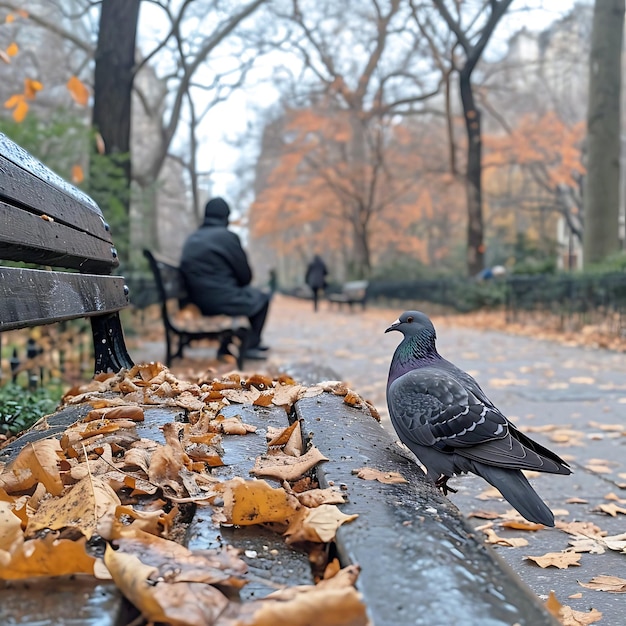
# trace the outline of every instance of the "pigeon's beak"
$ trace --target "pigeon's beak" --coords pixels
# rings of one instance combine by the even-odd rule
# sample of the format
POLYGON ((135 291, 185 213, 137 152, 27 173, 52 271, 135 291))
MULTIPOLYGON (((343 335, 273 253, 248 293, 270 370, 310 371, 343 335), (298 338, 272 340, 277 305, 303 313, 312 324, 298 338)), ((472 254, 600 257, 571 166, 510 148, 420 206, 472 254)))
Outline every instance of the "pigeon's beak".
POLYGON ((396 330, 398 330, 398 327, 400 324, 401 323, 399 319, 396 319, 385 331, 385 333, 396 330))

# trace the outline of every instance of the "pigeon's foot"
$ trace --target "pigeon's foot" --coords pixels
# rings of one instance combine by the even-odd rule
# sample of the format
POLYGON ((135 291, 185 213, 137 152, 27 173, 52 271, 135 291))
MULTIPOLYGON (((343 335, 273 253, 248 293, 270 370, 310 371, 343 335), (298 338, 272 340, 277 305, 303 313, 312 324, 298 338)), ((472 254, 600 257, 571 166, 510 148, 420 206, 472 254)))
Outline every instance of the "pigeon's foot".
POLYGON ((448 492, 457 493, 457 490, 452 488, 447 485, 448 481, 451 477, 442 474, 435 482, 435 486, 441 490, 444 496, 447 496, 448 492))

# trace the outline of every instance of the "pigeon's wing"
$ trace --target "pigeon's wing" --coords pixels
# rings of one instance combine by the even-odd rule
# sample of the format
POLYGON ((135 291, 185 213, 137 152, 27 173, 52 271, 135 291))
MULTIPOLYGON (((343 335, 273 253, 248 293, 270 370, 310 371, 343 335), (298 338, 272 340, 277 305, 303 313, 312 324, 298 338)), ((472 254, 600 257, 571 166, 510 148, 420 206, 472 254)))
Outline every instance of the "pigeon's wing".
MULTIPOLYGON (((519 433, 491 403, 486 404, 449 371, 434 367, 425 367, 410 372, 400 377, 390 385, 388 392, 390 413, 396 427, 402 432, 401 438, 407 443, 412 442, 490 465, 520 469, 533 469, 555 473, 568 473, 567 469, 558 464, 559 459, 552 452, 548 458, 542 455, 543 448, 536 444, 530 447, 525 444, 526 437, 516 437, 519 433)), ((463 466, 459 459, 459 468, 463 466)))
POLYGON ((391 416, 407 437, 420 445, 434 446, 442 450, 446 448, 463 448, 476 446, 494 440, 508 437, 508 420, 496 410, 483 403, 454 376, 449 372, 436 367, 425 367, 408 372, 394 381, 388 389, 388 402, 391 416))

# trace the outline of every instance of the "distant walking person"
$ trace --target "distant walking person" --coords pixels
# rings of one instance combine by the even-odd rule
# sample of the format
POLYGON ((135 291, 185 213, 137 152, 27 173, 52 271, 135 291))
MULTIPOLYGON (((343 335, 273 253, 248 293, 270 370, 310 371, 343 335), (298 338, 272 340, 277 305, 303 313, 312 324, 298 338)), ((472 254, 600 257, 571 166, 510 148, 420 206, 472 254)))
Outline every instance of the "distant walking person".
POLYGON ((328 273, 326 266, 320 255, 316 254, 307 267, 305 279, 306 284, 312 289, 313 295, 314 311, 318 310, 319 293, 326 288, 326 276, 328 273))
MULTIPOLYGON (((190 235, 184 245, 181 260, 181 268, 190 299, 206 316, 220 314, 236 316, 243 315, 249 318, 251 326, 251 334, 245 356, 249 359, 266 359, 264 352, 269 348, 261 344, 261 335, 269 307, 270 295, 250 285, 252 278, 252 272, 238 235, 228 229, 230 209, 228 204, 220 197, 209 200, 206 205, 204 221, 200 228, 190 235)), ((230 354, 228 344, 222 344, 218 351, 218 358, 230 354)))

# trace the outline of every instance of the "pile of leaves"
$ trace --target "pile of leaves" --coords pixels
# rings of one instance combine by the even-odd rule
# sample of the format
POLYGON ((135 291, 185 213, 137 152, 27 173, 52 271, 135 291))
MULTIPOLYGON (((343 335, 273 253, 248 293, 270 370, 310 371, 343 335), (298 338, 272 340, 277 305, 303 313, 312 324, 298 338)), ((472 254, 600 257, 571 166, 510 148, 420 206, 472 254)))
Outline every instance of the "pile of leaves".
POLYGON ((217 380, 193 382, 179 380, 163 365, 150 363, 113 375, 100 375, 91 382, 68 392, 63 400, 65 406, 88 403, 91 408, 86 417, 59 435, 27 444, 0 475, 0 578, 7 580, 72 574, 112 580, 148 621, 184 625, 268 624, 273 621, 292 624, 366 624, 365 608, 355 586, 359 566, 340 567, 336 560, 327 564, 315 585, 284 588, 261 600, 246 602, 232 600, 246 583, 246 565, 235 548, 225 545, 219 550, 191 551, 176 540, 181 508, 201 505, 216 526, 265 524, 283 535, 287 543, 312 549, 333 541, 337 527, 357 517, 344 515, 336 505, 344 500, 334 489, 318 489, 310 472, 325 457, 313 446, 303 449, 299 421, 277 431, 268 430, 268 449, 249 472, 258 478, 221 480, 211 473, 211 468, 222 464, 222 441, 225 436, 245 436, 256 429, 237 416, 226 418, 219 411, 231 402, 284 407, 288 414, 297 399, 326 392, 339 393, 350 404, 361 400, 340 384, 305 387, 284 376, 273 380, 259 375, 244 379, 236 372, 217 380), (164 443, 138 436, 146 405, 184 408, 188 421, 163 424, 164 443), (278 478, 280 486, 274 486, 262 478, 278 478))

